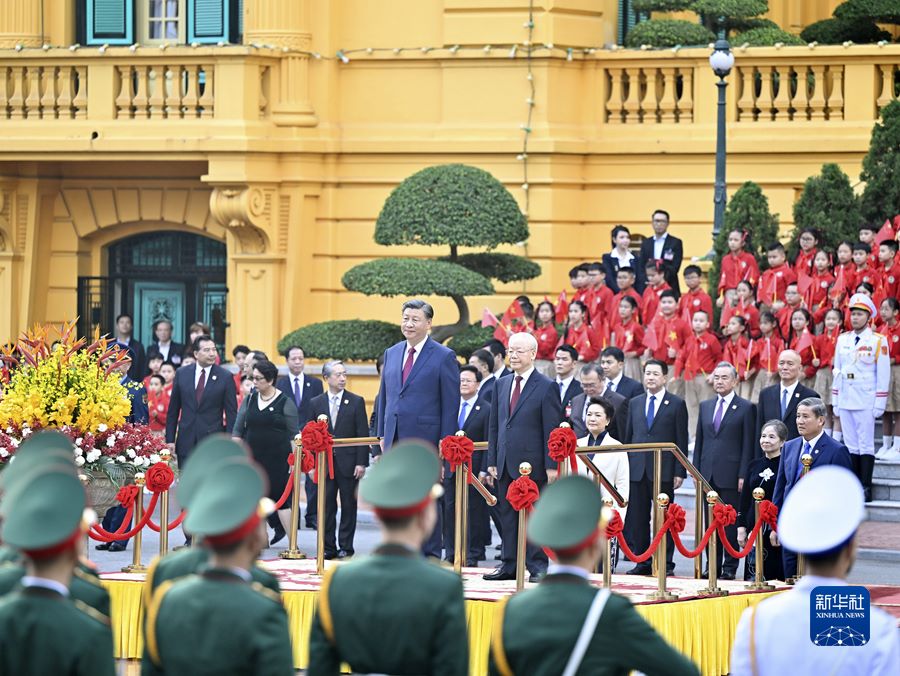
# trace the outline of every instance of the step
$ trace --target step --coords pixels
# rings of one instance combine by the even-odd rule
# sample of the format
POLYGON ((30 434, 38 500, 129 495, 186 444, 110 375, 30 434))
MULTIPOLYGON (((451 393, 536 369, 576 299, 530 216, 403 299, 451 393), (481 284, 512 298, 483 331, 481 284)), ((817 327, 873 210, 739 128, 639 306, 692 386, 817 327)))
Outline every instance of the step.
POLYGON ((877 479, 873 481, 873 496, 875 500, 882 501, 889 501, 900 502, 900 480, 894 479, 877 479))
POLYGON ((880 480, 884 479, 891 480, 900 480, 900 461, 885 462, 876 459, 873 475, 873 479, 880 480))
POLYGON ((866 504, 867 516, 867 520, 871 521, 888 522, 900 522, 900 502, 896 501, 882 500, 875 500, 866 504))

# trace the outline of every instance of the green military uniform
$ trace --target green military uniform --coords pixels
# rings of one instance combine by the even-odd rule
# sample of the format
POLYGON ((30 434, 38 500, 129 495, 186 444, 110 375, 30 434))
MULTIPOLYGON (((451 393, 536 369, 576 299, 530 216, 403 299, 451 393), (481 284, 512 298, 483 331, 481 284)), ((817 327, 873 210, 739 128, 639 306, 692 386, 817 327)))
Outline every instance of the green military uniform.
MULTIPOLYGON (((110 618, 110 597, 108 592, 102 584, 98 575, 83 563, 79 563, 73 572, 73 576, 69 588, 73 600, 78 600, 86 604, 108 619, 110 618)), ((19 588, 22 577, 27 573, 23 564, 0 564, 0 598, 19 588)))
MULTIPOLYGON (((293 674, 294 670, 287 616, 279 595, 252 579, 249 570, 215 567, 214 562, 199 574, 159 583, 146 610, 145 651, 142 662, 142 675, 149 676, 263 674, 275 676, 293 674)), ((191 498, 185 526, 189 531, 205 538, 207 546, 213 548, 228 541, 239 543, 261 525, 260 505, 265 493, 264 480, 259 470, 245 458, 223 460, 209 471, 209 480, 201 483, 191 498)))
MULTIPOLYGON (((328 569, 320 594, 310 636, 310 662, 307 673, 311 676, 338 674, 344 661, 356 673, 422 674, 468 674, 468 645, 462 582, 456 574, 424 560, 419 552, 399 544, 383 544, 369 557, 328 569)), ((379 518, 410 516, 433 502, 432 491, 439 479, 440 469, 435 451, 421 444, 406 442, 397 445, 373 468, 361 485, 361 497, 374 506, 379 518)))
POLYGON ((19 552, 13 548, 4 544, 0 544, 0 565, 15 563, 21 560, 19 552))
MULTIPOLYGON (((55 580, 33 577, 20 579, 21 588, 0 600, 0 674, 30 675, 63 674, 74 676, 111 676, 115 674, 111 631, 109 618, 70 594, 66 586, 55 580)), ((35 559, 55 556, 54 549, 65 552, 67 547, 74 547, 84 528, 82 521, 86 498, 83 487, 69 466, 50 464, 17 477, 13 485, 6 485, 5 502, 16 506, 4 513, 2 536, 8 544, 22 551, 26 558, 35 559)))
MULTIPOLYGON (((575 674, 627 674, 634 669, 649 674, 694 675, 699 673, 694 664, 667 644, 637 612, 626 598, 597 588, 590 584, 587 571, 575 566, 551 565, 546 576, 537 587, 517 594, 504 603, 495 619, 489 673, 502 675, 559 676, 568 664, 583 628, 586 624, 590 633, 586 649, 573 666, 575 674), (592 628, 587 618, 595 601, 600 601, 598 619, 592 628)), ((529 523, 529 538, 533 543, 557 551, 575 554, 601 537, 599 526, 603 507, 601 495, 595 484, 585 477, 573 476, 560 480, 546 489, 529 523)))

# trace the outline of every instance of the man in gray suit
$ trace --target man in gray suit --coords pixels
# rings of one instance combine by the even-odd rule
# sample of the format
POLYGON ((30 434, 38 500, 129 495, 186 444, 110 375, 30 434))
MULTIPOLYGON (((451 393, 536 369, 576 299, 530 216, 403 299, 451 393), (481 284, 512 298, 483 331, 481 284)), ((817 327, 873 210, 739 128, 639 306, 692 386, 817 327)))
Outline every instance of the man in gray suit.
POLYGON ((599 396, 612 404, 615 413, 607 428, 607 434, 620 442, 625 431, 625 424, 628 413, 628 400, 622 395, 605 386, 603 372, 599 366, 594 363, 589 363, 584 366, 581 373, 583 393, 576 396, 571 400, 569 421, 578 439, 587 435, 585 416, 591 398, 599 396))

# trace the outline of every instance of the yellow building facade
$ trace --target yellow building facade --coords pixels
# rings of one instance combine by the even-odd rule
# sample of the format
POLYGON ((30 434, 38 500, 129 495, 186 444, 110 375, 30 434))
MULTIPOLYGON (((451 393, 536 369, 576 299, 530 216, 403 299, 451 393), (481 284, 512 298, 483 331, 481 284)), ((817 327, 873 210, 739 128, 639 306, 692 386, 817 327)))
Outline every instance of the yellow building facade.
MULTIPOLYGON (((75 44, 84 32, 85 6, 98 0, 2 0, 0 15, 0 340, 10 339, 34 322, 58 322, 81 314, 83 325, 107 330, 119 310, 136 314, 136 337, 148 341, 153 318, 176 316, 176 340, 196 318, 212 322, 220 344, 244 343, 273 352, 278 338, 300 325, 328 319, 397 317, 398 299, 369 298, 343 290, 340 276, 357 263, 382 255, 424 256, 445 253, 422 247, 389 249, 373 244, 374 222, 387 195, 403 178, 428 165, 458 161, 487 169, 508 186, 530 218, 531 239, 508 249, 541 263, 543 275, 524 284, 498 285, 498 296, 472 299, 475 315, 483 304, 502 309, 516 293, 557 296, 572 265, 610 250, 609 231, 616 222, 648 235, 650 214, 657 206, 672 212, 672 231, 685 239, 687 256, 701 256, 710 249, 715 141, 715 80, 704 49, 633 51, 613 48, 619 2, 607 0, 224 0, 242 33, 242 44, 189 40, 202 21, 182 25, 192 0, 169 0, 153 5, 175 14, 153 18, 148 0, 120 0, 133 8, 134 44, 75 44)), ((748 179, 761 184, 786 228, 801 184, 825 162, 838 162, 855 181, 879 110, 897 91, 900 44, 736 49, 727 102, 729 193, 748 179), (779 87, 793 76, 808 87, 779 87)), ((792 32, 829 15, 836 1, 784 0, 771 15, 792 32)), ((439 323, 456 319, 450 299, 435 299, 439 323)))

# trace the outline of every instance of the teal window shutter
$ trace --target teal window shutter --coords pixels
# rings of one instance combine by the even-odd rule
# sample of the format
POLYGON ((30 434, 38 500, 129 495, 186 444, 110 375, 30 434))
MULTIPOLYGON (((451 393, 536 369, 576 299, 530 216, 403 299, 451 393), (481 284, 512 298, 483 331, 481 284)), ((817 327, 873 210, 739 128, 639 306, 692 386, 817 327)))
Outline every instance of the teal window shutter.
POLYGON ((648 13, 637 12, 633 7, 631 0, 618 0, 618 7, 619 11, 618 22, 617 40, 620 45, 624 44, 627 34, 636 24, 649 18, 648 13))
POLYGON ((93 45, 132 45, 135 41, 135 15, 134 0, 85 0, 85 27, 84 34, 86 44, 93 45))
POLYGON ((187 43, 199 43, 238 42, 240 15, 240 8, 237 0, 187 0, 187 43))

